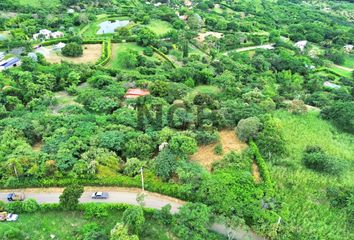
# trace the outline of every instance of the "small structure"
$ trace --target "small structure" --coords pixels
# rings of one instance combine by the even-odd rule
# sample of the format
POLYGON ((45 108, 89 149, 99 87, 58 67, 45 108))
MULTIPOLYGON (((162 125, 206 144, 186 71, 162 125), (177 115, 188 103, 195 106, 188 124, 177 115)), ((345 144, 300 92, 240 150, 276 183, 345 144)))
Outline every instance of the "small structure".
POLYGON ((295 44, 294 46, 300 49, 301 52, 304 52, 305 48, 307 45, 308 41, 304 40, 302 41, 300 41, 296 43, 295 44))
POLYGON ((150 92, 147 90, 135 88, 131 88, 133 89, 128 89, 128 90, 125 95, 124 98, 127 99, 133 99, 143 96, 150 95, 150 92))
POLYGON ((75 12, 75 10, 70 8, 68 10, 67 8, 67 13, 70 14, 76 13, 75 12))
POLYGON ((0 52, 0 61, 2 61, 5 57, 6 53, 5 55, 5 52, 0 52))
POLYGON ((0 71, 2 71, 13 67, 20 66, 21 64, 21 60, 18 58, 11 58, 7 60, 0 63, 0 71))
POLYGON ((345 45, 344 47, 344 51, 348 53, 349 53, 353 50, 354 46, 349 44, 350 45, 345 45))
POLYGON ((43 38, 46 39, 56 38, 60 38, 64 36, 64 33, 59 31, 53 32, 49 30, 45 29, 43 29, 41 30, 37 33, 33 35, 33 39, 36 40, 43 38))
POLYGON ((326 87, 334 89, 340 89, 341 87, 342 86, 333 83, 329 81, 325 81, 327 82, 324 82, 323 86, 326 87))
POLYGON ((56 51, 60 51, 58 50, 62 51, 60 50, 66 46, 66 44, 62 42, 61 42, 59 42, 59 43, 53 46, 53 50, 56 51))

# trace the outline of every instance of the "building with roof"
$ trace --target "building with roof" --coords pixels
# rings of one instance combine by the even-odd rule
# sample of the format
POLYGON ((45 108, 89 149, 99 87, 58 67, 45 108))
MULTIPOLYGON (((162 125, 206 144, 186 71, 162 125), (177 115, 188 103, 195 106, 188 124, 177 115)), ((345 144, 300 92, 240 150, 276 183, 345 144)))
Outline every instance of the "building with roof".
POLYGON ((53 32, 49 30, 45 29, 40 30, 38 33, 37 33, 33 35, 33 39, 36 40, 41 39, 45 38, 43 39, 59 38, 64 37, 64 33, 59 31, 53 32))
POLYGON ((349 44, 344 46, 344 51, 348 53, 349 53, 353 50, 354 46, 349 44))
POLYGON ((21 60, 18 58, 11 58, 1 62, 0 65, 0 71, 2 71, 13 67, 20 66, 21 64, 21 60))
POLYGON ((323 86, 326 87, 334 89, 340 89, 341 87, 342 86, 333 83, 329 81, 325 81, 327 82, 324 82, 323 86))
POLYGON ((150 92, 147 90, 135 88, 131 88, 133 89, 128 89, 128 90, 125 95, 124 98, 127 99, 133 99, 143 96, 150 95, 150 92))
POLYGON ((303 51, 304 53, 305 48, 307 45, 308 41, 304 40, 303 41, 299 41, 294 44, 294 46, 300 49, 302 53, 303 51))

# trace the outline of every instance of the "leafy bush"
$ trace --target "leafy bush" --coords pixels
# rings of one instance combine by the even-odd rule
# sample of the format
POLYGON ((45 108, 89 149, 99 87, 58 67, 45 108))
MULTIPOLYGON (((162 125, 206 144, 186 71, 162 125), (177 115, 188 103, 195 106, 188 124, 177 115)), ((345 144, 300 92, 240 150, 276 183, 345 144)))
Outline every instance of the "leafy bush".
POLYGON ((161 208, 161 210, 155 211, 154 215, 153 216, 154 218, 165 225, 170 225, 172 222, 171 205, 169 204, 161 208))
POLYGON ((349 186, 342 186, 338 187, 328 187, 326 190, 326 195, 329 200, 332 207, 341 208, 349 207, 353 207, 354 205, 354 188, 349 186))
POLYGON ((152 57, 150 56, 153 56, 154 51, 153 50, 151 47, 146 47, 143 51, 144 55, 152 57))
POLYGON ((68 43, 61 51, 64 56, 71 57, 78 57, 83 55, 83 50, 82 46, 75 42, 70 42, 72 43, 68 43))
POLYGON ((128 228, 130 233, 137 234, 141 233, 142 229, 143 231, 143 226, 145 222, 145 219, 143 209, 140 207, 128 207, 123 213, 122 221, 128 228))
POLYGON ((305 152, 303 156, 303 164, 308 168, 319 172, 326 173, 334 175, 340 175, 345 169, 345 164, 342 160, 332 156, 326 154, 320 147, 316 146, 308 146, 305 151, 305 152))
POLYGON ((18 201, 13 201, 15 202, 11 202, 6 205, 6 211, 8 212, 19 213, 23 212, 22 202, 18 201))
POLYGON ((22 204, 23 211, 26 212, 31 213, 35 212, 40 209, 40 207, 36 200, 34 199, 26 199, 22 204))
POLYGON ((138 158, 129 158, 126 163, 124 169, 124 174, 125 174, 132 177, 133 176, 137 175, 139 173, 141 169, 145 164, 142 160, 141 162, 138 158))
POLYGON ((64 209, 71 210, 76 208, 79 202, 79 199, 84 191, 84 188, 81 186, 77 184, 72 184, 64 189, 63 193, 60 196, 60 204, 64 209))
POLYGON ((108 215, 108 210, 106 205, 99 204, 95 203, 88 203, 90 204, 85 204, 83 208, 84 210, 85 216, 89 218, 98 218, 107 217, 108 215))
POLYGON ((217 155, 222 155, 223 154, 223 150, 222 145, 223 144, 219 143, 214 147, 214 153, 217 155))
POLYGON ((331 106, 324 108, 321 112, 321 116, 325 119, 331 120, 338 128, 348 132, 350 133, 354 133, 354 101, 350 101, 352 102, 337 102, 331 106))
POLYGON ((240 120, 236 128, 236 133, 240 140, 244 141, 248 141, 256 138, 259 131, 262 125, 260 119, 257 117, 251 117, 249 118, 240 120))

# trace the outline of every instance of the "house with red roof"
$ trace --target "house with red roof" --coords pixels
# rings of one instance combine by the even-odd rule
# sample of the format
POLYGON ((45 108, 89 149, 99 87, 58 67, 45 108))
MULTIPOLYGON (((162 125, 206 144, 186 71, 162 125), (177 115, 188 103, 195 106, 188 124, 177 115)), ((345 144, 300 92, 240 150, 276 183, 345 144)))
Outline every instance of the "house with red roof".
POLYGON ((133 99, 143 96, 150 95, 150 92, 147 90, 135 88, 131 88, 130 90, 129 88, 124 97, 126 99, 133 99))

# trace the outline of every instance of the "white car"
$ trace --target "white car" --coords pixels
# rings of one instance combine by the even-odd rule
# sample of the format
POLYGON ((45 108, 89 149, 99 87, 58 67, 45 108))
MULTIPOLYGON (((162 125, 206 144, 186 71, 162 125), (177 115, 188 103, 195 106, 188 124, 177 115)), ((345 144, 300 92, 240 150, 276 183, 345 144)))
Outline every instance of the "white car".
POLYGON ((6 221, 13 222, 13 221, 17 221, 18 219, 18 215, 17 214, 9 213, 6 219, 6 221))

